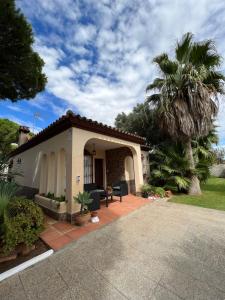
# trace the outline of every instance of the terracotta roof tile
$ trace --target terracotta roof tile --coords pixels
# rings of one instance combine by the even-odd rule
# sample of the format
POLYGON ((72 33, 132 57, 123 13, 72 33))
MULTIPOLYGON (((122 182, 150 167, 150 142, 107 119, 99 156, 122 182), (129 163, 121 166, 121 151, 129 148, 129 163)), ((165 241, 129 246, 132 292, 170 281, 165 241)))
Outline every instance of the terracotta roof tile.
POLYGON ((72 127, 76 127, 82 129, 115 137, 117 138, 126 140, 143 145, 145 144, 145 138, 131 133, 126 132, 122 130, 104 124, 73 113, 70 110, 70 112, 62 116, 51 124, 41 131, 26 143, 18 147, 18 148, 11 152, 11 156, 21 153, 60 133, 72 127))

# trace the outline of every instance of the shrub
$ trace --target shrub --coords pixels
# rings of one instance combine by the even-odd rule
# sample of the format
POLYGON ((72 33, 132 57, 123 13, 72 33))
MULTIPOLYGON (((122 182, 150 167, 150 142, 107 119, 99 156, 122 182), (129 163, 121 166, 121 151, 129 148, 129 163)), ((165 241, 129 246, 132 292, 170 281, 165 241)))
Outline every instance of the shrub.
POLYGON ((161 187, 152 187, 152 192, 157 195, 158 195, 162 198, 163 197, 165 197, 165 190, 161 187))
POLYGON ((148 195, 156 195, 154 194, 161 196, 159 197, 164 197, 165 195, 165 191, 162 187, 158 187, 152 186, 148 184, 143 184, 141 188, 141 190, 143 197, 148 197, 148 195))
POLYGON ((54 193, 48 192, 46 196, 47 198, 55 200, 54 199, 54 193))
POLYGON ((3 239, 3 252, 7 253, 13 250, 18 244, 23 243, 28 246, 30 246, 34 244, 43 228, 43 222, 44 220, 42 211, 33 201, 23 198, 16 198, 9 202, 7 212, 5 212, 4 228, 3 239))
POLYGON ((142 196, 145 198, 147 198, 152 189, 151 185, 150 185, 146 183, 147 184, 143 184, 141 187, 142 196))
POLYGON ((151 185, 147 184, 143 184, 141 187, 141 192, 146 193, 150 192, 152 189, 151 185))

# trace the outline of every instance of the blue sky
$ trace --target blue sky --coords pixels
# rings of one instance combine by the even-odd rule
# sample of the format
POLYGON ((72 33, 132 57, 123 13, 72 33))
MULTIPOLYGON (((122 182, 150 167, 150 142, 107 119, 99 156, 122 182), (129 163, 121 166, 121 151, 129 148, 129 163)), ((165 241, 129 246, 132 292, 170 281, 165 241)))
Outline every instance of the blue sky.
MULTIPOLYGON (((35 41, 34 47, 45 61, 44 70, 48 78, 48 83, 45 92, 38 94, 34 100, 12 103, 8 101, 0 103, 0 117, 6 117, 21 124, 25 124, 35 131, 39 131, 70 109, 87 117, 105 123, 113 125, 115 117, 118 113, 131 111, 134 105, 145 100, 145 87, 157 74, 157 70, 151 62, 154 56, 163 52, 172 52, 176 42, 185 32, 190 31, 195 34, 196 39, 204 39, 211 38, 215 40, 219 53, 225 57, 225 2, 221 0, 148 0, 120 0, 116 1, 100 0, 87 0, 83 1, 69 0, 17 0, 16 2, 33 26, 35 41), (37 119, 33 117, 35 113, 41 116, 37 119)), ((219 126, 220 145, 225 145, 225 106, 221 98, 220 109, 217 122, 219 126)), ((220 68, 225 71, 225 63, 220 68)))

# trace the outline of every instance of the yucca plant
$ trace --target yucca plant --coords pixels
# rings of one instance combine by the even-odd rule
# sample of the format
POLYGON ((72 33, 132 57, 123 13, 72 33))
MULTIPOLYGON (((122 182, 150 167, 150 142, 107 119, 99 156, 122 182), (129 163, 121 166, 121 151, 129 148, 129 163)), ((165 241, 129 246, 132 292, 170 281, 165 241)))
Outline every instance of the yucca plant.
POLYGON ((81 205, 80 209, 80 213, 81 215, 85 214, 88 210, 88 205, 92 203, 93 199, 91 199, 90 195, 91 194, 85 191, 83 193, 79 192, 79 194, 78 195, 73 197, 75 202, 79 203, 81 205))
POLYGON ((17 184, 13 182, 0 181, 0 217, 2 217, 7 206, 9 202, 15 195, 19 188, 17 184))

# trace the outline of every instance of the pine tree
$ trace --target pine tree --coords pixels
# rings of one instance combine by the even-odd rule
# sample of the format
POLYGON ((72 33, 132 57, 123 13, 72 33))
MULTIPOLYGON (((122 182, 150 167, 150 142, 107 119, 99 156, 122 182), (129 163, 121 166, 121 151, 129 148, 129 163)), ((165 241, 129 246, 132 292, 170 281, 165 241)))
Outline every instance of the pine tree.
POLYGON ((32 47, 34 41, 32 29, 31 25, 27 21, 25 17, 21 12, 20 9, 17 9, 14 0, 0 0, 0 100, 4 100, 9 99, 14 102, 18 100, 34 98, 37 93, 43 91, 46 85, 47 79, 44 73, 41 72, 44 65, 44 61, 40 57, 37 52, 34 51, 32 47))

